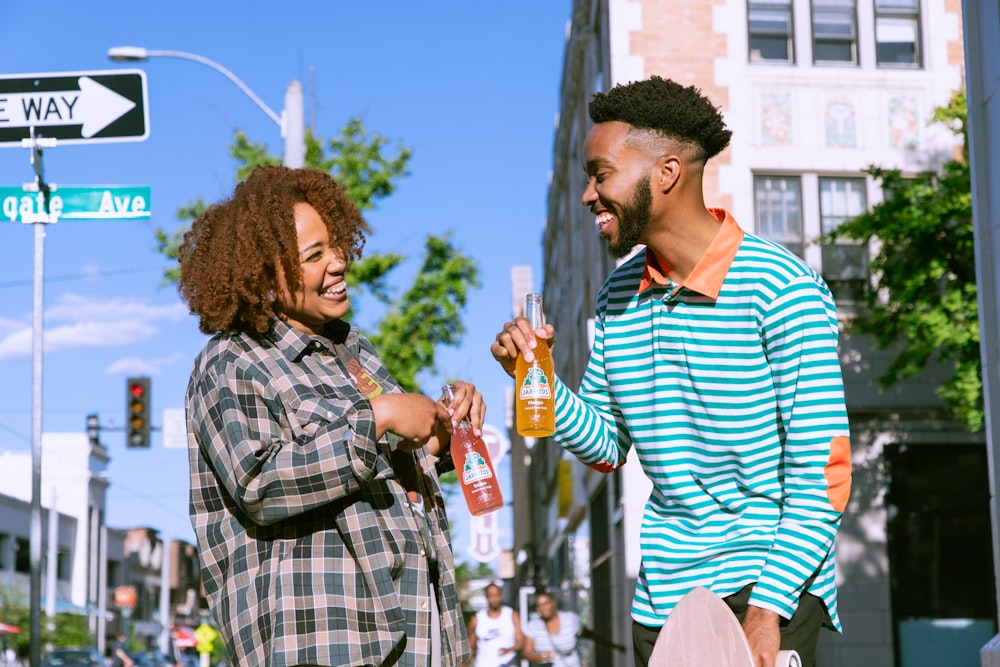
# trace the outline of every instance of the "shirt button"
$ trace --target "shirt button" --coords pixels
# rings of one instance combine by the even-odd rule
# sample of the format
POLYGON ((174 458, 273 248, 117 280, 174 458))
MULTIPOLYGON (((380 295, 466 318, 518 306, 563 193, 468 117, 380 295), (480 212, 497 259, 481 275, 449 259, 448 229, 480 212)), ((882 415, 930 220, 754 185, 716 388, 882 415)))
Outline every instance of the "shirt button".
POLYGON ((326 413, 326 417, 331 420, 334 419, 334 414, 331 410, 326 413))
POLYGON ((419 553, 420 556, 426 556, 426 553, 424 549, 421 549, 419 553))
POLYGON ((426 601, 425 601, 421 603, 421 608, 423 609, 427 609, 427 605, 428 606, 426 601))

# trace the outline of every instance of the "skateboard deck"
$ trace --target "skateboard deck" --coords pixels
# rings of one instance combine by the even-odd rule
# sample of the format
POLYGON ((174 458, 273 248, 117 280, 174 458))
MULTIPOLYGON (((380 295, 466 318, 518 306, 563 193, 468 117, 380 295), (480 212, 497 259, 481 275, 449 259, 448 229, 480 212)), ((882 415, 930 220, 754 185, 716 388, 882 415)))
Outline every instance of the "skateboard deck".
MULTIPOLYGON (((697 587, 682 597, 670 614, 657 639, 649 661, 649 667, 754 667, 753 659, 740 623, 724 601, 706 588, 697 587)), ((795 651, 779 651, 774 667, 802 667, 798 655, 795 651)))

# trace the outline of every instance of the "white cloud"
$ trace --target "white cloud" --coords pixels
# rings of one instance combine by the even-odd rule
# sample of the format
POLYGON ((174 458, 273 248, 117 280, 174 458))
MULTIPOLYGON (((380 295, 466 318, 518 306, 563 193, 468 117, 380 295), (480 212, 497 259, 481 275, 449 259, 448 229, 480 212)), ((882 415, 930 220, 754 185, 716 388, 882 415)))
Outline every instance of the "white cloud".
POLYGON ((153 305, 134 299, 121 298, 105 300, 99 300, 71 293, 60 295, 58 303, 47 310, 45 316, 47 321, 67 320, 73 322, 88 320, 106 321, 151 320, 163 319, 178 320, 186 316, 188 311, 185 305, 180 302, 168 305, 153 305))
MULTIPOLYGON (((45 314, 44 348, 46 352, 70 349, 123 346, 155 336, 159 330, 156 323, 164 320, 177 321, 188 315, 184 304, 154 305, 140 300, 121 298, 101 300, 70 293, 61 295, 45 314)), ((0 319, 0 359, 6 359, 29 356, 31 352, 32 330, 30 322, 0 319)))
POLYGON ((138 357, 127 357, 119 360, 113 363, 106 368, 106 374, 111 375, 140 376, 151 376, 159 374, 161 369, 160 366, 149 361, 138 357))
POLYGON ((2 338, 19 331, 23 329, 25 325, 24 321, 11 319, 0 316, 0 338, 2 338))
POLYGON ((169 356, 157 359, 148 359, 137 357, 128 357, 117 360, 108 366, 105 370, 106 374, 111 375, 142 376, 152 376, 160 374, 165 367, 173 365, 185 359, 182 354, 176 353, 169 356))

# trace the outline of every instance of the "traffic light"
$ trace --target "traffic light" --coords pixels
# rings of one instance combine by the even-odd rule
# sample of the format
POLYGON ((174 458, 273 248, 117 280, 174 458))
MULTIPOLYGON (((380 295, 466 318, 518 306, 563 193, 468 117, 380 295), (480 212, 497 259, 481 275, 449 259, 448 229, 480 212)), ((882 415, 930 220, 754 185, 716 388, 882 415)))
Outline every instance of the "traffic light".
POLYGON ((144 377, 127 379, 126 408, 126 447, 131 448, 148 448, 150 444, 150 433, 151 429, 150 420, 150 379, 144 377))

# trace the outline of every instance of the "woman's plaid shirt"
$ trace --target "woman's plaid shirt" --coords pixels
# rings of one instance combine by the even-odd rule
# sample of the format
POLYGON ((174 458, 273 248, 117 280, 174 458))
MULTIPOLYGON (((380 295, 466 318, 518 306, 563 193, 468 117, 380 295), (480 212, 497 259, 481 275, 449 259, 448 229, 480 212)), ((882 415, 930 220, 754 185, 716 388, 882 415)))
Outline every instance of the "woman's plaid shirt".
POLYGON ((430 654, 431 613, 427 592, 436 573, 442 632, 442 666, 460 665, 469 652, 457 594, 447 520, 431 457, 422 451, 414 455, 424 484, 432 554, 427 555, 404 489, 390 465, 388 444, 376 442, 374 417, 369 400, 359 390, 333 345, 341 344, 386 391, 400 391, 366 338, 343 322, 332 322, 325 337, 311 337, 276 320, 271 333, 261 339, 238 333, 216 334, 196 358, 186 397, 191 485, 191 518, 199 543, 205 589, 233 664, 245 667, 284 667, 294 665, 426 665, 430 654))

